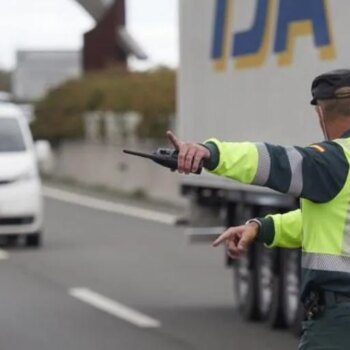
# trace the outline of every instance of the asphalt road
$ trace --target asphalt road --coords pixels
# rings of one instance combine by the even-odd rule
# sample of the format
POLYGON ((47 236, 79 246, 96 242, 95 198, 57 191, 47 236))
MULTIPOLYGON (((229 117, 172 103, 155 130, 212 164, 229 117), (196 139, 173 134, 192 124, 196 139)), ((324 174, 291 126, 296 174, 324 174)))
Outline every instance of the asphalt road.
POLYGON ((297 340, 287 332, 268 330, 264 324, 248 324, 241 321, 233 306, 231 271, 224 268, 222 250, 204 246, 189 246, 180 228, 89 208, 46 198, 45 246, 39 250, 17 249, 9 250, 9 259, 0 261, 1 286, 0 299, 0 349, 5 350, 94 350, 99 349, 138 350, 237 349, 241 350, 264 349, 297 349, 297 340), (144 314, 159 322, 159 327, 143 328, 84 302, 71 295, 72 288, 85 288, 144 314))

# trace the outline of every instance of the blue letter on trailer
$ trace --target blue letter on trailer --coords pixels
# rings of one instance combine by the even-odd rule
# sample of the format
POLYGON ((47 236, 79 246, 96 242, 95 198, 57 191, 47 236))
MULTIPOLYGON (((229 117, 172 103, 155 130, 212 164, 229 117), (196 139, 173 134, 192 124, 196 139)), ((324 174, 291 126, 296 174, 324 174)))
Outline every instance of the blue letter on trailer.
POLYGON ((280 55, 279 62, 282 65, 291 63, 292 59, 294 42, 296 37, 302 35, 313 35, 315 46, 321 49, 321 59, 329 59, 334 57, 334 49, 332 45, 332 38, 331 38, 326 4, 326 0, 280 0, 274 48, 274 52, 280 55))

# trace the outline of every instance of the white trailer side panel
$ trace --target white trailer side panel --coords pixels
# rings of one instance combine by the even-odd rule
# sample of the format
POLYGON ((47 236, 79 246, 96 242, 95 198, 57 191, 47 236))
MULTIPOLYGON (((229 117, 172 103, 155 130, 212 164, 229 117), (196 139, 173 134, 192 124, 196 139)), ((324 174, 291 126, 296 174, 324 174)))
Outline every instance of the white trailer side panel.
MULTIPOLYGON (((313 8, 309 8, 300 0, 268 0, 264 1, 248 0, 180 0, 180 45, 179 98, 178 113, 179 117, 178 132, 182 138, 200 142, 214 136, 222 140, 237 141, 261 141, 284 144, 305 145, 322 139, 315 111, 309 103, 311 98, 310 85, 313 78, 320 73, 333 69, 350 67, 350 43, 348 35, 350 31, 350 22, 345 14, 350 13, 350 2, 344 1, 311 0, 313 8), (233 56, 231 53, 237 33, 251 29, 256 18, 257 5, 264 2, 268 5, 267 16, 257 15, 266 19, 262 29, 263 34, 260 49, 260 61, 247 68, 238 68, 239 61, 247 56, 233 56), (310 11, 324 11, 327 22, 325 27, 317 14, 314 22, 298 20, 290 23, 288 40, 291 50, 291 64, 279 66, 275 45, 277 34, 279 17, 291 12, 288 7, 292 6, 297 16, 309 16, 310 11), (227 35, 223 42, 222 59, 226 64, 218 70, 212 57, 213 43, 215 28, 218 24, 217 8, 219 1, 226 6, 225 28, 227 35), (317 33, 329 34, 329 44, 322 46, 315 44, 316 29, 312 25, 317 26, 317 33), (329 56, 327 60, 320 58, 322 51, 329 56), (303 35, 293 35, 293 30, 297 33, 304 31, 303 35), (301 5, 297 8, 296 3, 301 5)), ((191 176, 190 181, 199 181, 203 184, 218 180, 205 175, 206 178, 191 176)))

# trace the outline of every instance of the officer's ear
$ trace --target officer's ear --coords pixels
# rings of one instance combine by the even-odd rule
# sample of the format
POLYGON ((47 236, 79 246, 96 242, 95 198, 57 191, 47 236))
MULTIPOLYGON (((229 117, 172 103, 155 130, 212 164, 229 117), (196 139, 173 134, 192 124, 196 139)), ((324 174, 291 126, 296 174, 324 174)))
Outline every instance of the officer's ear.
POLYGON ((315 109, 318 115, 319 120, 319 124, 326 140, 329 140, 329 136, 326 125, 325 117, 325 113, 322 105, 318 104, 315 107, 315 109))
POLYGON ((320 105, 316 105, 315 108, 315 110, 317 114, 320 125, 322 128, 323 120, 323 114, 322 107, 320 105))

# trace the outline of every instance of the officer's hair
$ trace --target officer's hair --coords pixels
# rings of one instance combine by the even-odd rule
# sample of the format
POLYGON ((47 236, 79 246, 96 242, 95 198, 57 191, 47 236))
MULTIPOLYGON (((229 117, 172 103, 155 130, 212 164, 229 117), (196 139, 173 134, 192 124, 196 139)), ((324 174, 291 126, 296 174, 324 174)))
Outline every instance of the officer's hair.
POLYGON ((340 117, 346 117, 350 118, 350 87, 343 87, 336 90, 335 94, 337 98, 336 99, 322 100, 317 101, 323 108, 325 113, 325 117, 334 119, 340 117))

